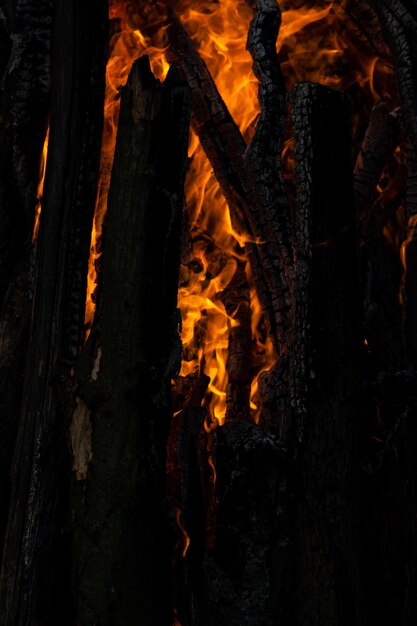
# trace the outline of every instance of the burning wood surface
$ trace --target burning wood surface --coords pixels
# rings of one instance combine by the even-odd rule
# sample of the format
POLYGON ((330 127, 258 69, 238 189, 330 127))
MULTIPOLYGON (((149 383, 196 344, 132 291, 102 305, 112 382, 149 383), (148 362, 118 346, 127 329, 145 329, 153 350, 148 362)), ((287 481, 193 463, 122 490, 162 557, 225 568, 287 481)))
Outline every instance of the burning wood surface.
MULTIPOLYGON (((293 186, 293 140, 286 128, 285 93, 302 79, 348 90, 353 97, 357 136, 363 132, 364 112, 383 97, 391 108, 396 104, 391 65, 386 47, 376 38, 372 49, 355 26, 358 12, 345 3, 325 2, 294 8, 292 3, 282 2, 282 21, 275 2, 259 2, 247 49, 248 34, 254 8, 244 1, 154 3, 122 2, 114 0, 110 12, 114 27, 107 70, 107 82, 101 175, 92 240, 87 301, 86 322, 89 327, 93 316, 96 268, 99 264, 102 221, 105 213, 117 127, 120 87, 126 82, 133 60, 143 54, 149 54, 154 74, 163 80, 173 57, 178 61, 194 90, 193 132, 189 148, 190 163, 186 186, 189 247, 183 259, 179 291, 179 305, 182 317, 183 362, 180 377, 189 380, 189 389, 202 370, 211 378, 206 404, 209 408, 208 428, 226 420, 227 406, 229 333, 238 322, 231 307, 226 311, 223 295, 242 261, 249 278, 252 346, 247 365, 251 380, 250 407, 244 418, 260 421, 259 376, 273 365, 278 355, 287 349, 290 341, 286 336, 290 323, 291 291, 293 254, 288 217, 290 213, 285 186, 290 193, 293 186), (281 81, 274 74, 278 66, 271 55, 275 42, 285 83, 281 82, 281 112, 273 103, 279 101, 279 93, 273 90, 281 81), (264 269, 273 265, 274 246, 269 243, 276 240, 284 275, 264 269), (276 215, 274 224, 282 223, 275 232, 265 227, 267 213, 276 215), (277 207, 268 206, 268 193, 277 207), (259 98, 256 74, 260 81, 259 98), (347 18, 350 28, 343 27, 347 18), (269 134, 270 145, 264 144, 269 134), (275 175, 282 170, 281 179, 275 175)), ((372 195, 377 181, 373 179, 367 184, 372 195)))

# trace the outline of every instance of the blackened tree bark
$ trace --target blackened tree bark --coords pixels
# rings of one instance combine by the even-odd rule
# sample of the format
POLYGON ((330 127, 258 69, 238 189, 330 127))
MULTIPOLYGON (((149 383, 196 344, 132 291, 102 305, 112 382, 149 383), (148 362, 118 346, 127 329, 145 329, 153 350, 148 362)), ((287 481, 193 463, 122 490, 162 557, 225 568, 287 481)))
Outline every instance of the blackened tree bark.
POLYGON ((179 266, 182 205, 191 102, 187 86, 177 81, 175 68, 171 69, 163 86, 153 78, 147 57, 135 62, 123 92, 118 133, 105 227, 98 302, 94 324, 78 369, 78 390, 71 425, 72 447, 77 478, 73 493, 74 525, 74 565, 73 580, 78 622, 84 626, 121 624, 170 625, 173 619, 170 592, 170 562, 169 525, 164 513, 164 494, 166 450, 171 413, 170 384, 180 365, 181 351, 176 304, 179 266), (82 430, 81 447, 77 446, 77 433, 82 430))
POLYGON ((296 145, 296 176, 298 211, 297 273, 299 285, 298 316, 303 325, 299 332, 304 346, 298 347, 294 360, 302 359, 305 379, 305 408, 302 424, 298 423, 294 433, 296 456, 291 491, 293 499, 293 545, 295 566, 291 623, 302 625, 339 626, 363 623, 363 618, 359 572, 357 409, 355 402, 358 394, 360 329, 358 266, 355 243, 350 114, 346 97, 340 92, 309 83, 297 86, 292 94, 293 108, 292 113, 296 145))
POLYGON ((65 381, 65 373, 80 350, 84 315, 84 297, 91 228, 97 182, 103 115, 106 46, 107 2, 98 0, 89 4, 87 9, 76 2, 71 3, 60 1, 55 4, 51 104, 50 159, 47 173, 34 280, 34 299, 23 389, 23 401, 13 465, 11 502, 0 584, 0 621, 3 625, 46 624, 59 620, 53 612, 54 601, 59 604, 56 579, 60 545, 62 508, 65 501, 64 426, 60 421, 53 385, 65 381))
POLYGON ((1 558, 10 494, 10 465, 13 452, 22 397, 23 375, 28 326, 32 301, 34 249, 31 239, 34 224, 41 155, 46 130, 49 107, 52 6, 51 0, 43 0, 35 5, 23 0, 8 3, 6 18, 1 21, 0 32, 0 71, 2 78, 0 90, 0 325, 0 554, 1 558))

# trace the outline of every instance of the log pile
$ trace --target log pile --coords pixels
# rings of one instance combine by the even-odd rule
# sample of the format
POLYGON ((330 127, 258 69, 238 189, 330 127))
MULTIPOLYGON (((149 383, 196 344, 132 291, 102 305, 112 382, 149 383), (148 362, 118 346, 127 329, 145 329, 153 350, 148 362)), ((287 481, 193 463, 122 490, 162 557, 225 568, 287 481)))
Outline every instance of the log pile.
POLYGON ((259 116, 251 141, 245 141, 193 41, 170 2, 123 1, 124 19, 154 46, 163 45, 171 66, 164 83, 155 79, 146 57, 136 60, 120 96, 121 108, 99 267, 94 323, 86 334, 84 314, 88 259, 99 175, 109 23, 107 1, 95 0, 82 10, 76 0, 10 1, 0 34, 1 105, 0 136, 0 375, 0 625, 9 626, 61 624, 221 626, 390 625, 416 624, 417 610, 416 362, 417 358, 417 14, 412 0, 338 1, 332 10, 344 20, 353 40, 393 65, 400 95, 396 108, 381 100, 374 105, 358 146, 353 134, 354 104, 342 91, 305 81, 287 93, 276 47, 282 16, 277 0, 255 0, 247 45, 259 87, 259 116), (178 379, 181 362, 180 319, 177 300, 180 265, 202 273, 184 200, 189 124, 203 147, 227 202, 233 227, 241 239, 234 249, 233 276, 220 295, 229 327, 225 426, 212 428, 203 359, 196 374, 178 379), (251 314, 251 282, 256 290, 277 362, 259 380, 260 423, 251 420, 251 385, 255 369, 251 314), (49 148, 38 239, 33 241, 41 156, 49 123, 49 148), (290 132, 294 141, 295 169, 290 183, 282 165, 284 139, 290 132))

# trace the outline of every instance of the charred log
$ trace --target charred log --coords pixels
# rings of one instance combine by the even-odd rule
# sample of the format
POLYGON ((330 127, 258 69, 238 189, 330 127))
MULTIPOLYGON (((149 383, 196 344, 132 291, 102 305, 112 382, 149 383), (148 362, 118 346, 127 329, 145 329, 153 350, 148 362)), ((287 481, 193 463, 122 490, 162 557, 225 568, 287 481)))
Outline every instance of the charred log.
POLYGON ((13 460, 12 493, 0 587, 1 622, 6 625, 45 623, 54 619, 54 601, 59 605, 61 600, 57 588, 59 573, 57 555, 62 544, 63 517, 67 479, 64 428, 59 416, 56 397, 52 388, 80 351, 83 321, 85 283, 98 171, 103 115, 104 80, 107 10, 106 2, 97 1, 90 5, 87 13, 74 3, 58 2, 55 8, 51 108, 50 164, 47 173, 35 272, 34 302, 31 320, 22 405, 16 449, 13 460))
POLYGON ((180 250, 180 232, 190 104, 188 89, 178 82, 173 68, 163 86, 152 76, 146 57, 134 64, 127 86, 123 90, 119 126, 103 242, 103 257, 95 321, 78 369, 77 404, 72 416, 71 433, 85 426, 89 442, 88 447, 79 448, 73 438, 74 467, 78 479, 73 490, 74 527, 74 556, 73 587, 77 605, 77 620, 85 626, 96 624, 170 624, 172 620, 170 601, 170 533, 163 506, 167 439, 171 416, 170 384, 179 367, 181 354, 176 304, 180 250))
POLYGON ((304 305, 300 313, 305 325, 299 330, 304 343, 304 354, 298 349, 294 369, 305 382, 305 412, 303 424, 297 424, 297 455, 291 489, 293 495, 294 555, 295 566, 292 617, 293 624, 363 624, 359 569, 358 476, 355 464, 358 431, 356 397, 358 391, 360 330, 359 288, 354 225, 350 114, 345 96, 340 92, 307 83, 297 86, 292 94, 294 127, 296 146, 296 179, 299 214, 297 231, 300 241, 298 252, 300 291, 307 294, 297 299, 304 305), (299 357, 305 366, 296 367, 299 357))
POLYGON ((243 264, 238 263, 234 277, 222 295, 222 300, 229 318, 229 339, 227 369, 228 373, 228 387, 226 393, 227 411, 226 420, 248 420, 250 412, 250 388, 252 377, 251 359, 252 345, 250 300, 249 286, 243 264))

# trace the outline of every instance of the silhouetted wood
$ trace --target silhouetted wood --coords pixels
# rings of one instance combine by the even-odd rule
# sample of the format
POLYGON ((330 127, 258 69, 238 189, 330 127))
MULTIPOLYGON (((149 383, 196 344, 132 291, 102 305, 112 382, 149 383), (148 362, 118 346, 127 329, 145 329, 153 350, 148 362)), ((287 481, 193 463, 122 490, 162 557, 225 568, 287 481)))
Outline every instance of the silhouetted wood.
POLYGON ((301 343, 293 360, 302 359, 306 394, 303 423, 294 424, 296 456, 290 490, 293 500, 291 527, 292 531, 294 572, 291 608, 291 623, 295 625, 346 626, 363 624, 359 555, 357 438, 358 434, 358 416, 355 398, 358 391, 359 371, 360 319, 358 268, 355 243, 350 112, 344 93, 307 83, 298 85, 292 93, 293 109, 292 113, 296 146, 296 174, 299 244, 297 248, 299 291, 302 308, 295 317, 302 316, 301 343))
POLYGON ((0 89, 0 325, 1 331, 0 360, 0 563, 3 549, 3 542, 8 511, 10 491, 10 464, 13 453, 22 397, 23 372, 33 291, 34 246, 31 241, 36 209, 41 156, 46 130, 49 107, 52 4, 50 0, 42 0, 35 5, 24 0, 8 3, 7 19, 2 19, 0 29, 0 74, 2 78, 0 89))
MULTIPOLYGON (((46 177, 34 281, 34 296, 23 390, 23 399, 16 449, 13 460, 11 502, 0 585, 0 621, 5 626, 62 621, 62 605, 58 617, 54 612, 53 604, 59 605, 63 603, 57 591, 58 563, 61 568, 63 509, 66 505, 66 482, 64 425, 61 421, 53 388, 80 351, 84 316, 84 300, 92 218, 94 208, 102 132, 106 46, 107 2, 96 0, 86 7, 60 0, 55 6, 52 52, 52 80, 49 161, 46 177)), ((36 19, 38 6, 26 4, 36 19)))
POLYGON ((77 371, 78 389, 70 427, 74 465, 78 480, 73 491, 74 529, 74 564, 73 581, 77 620, 83 626, 123 624, 170 625, 172 621, 170 578, 171 552, 168 521, 164 514, 164 496, 166 449, 172 409, 170 394, 171 379, 179 372, 181 351, 176 304, 180 253, 181 220, 191 100, 187 86, 178 80, 175 68, 171 69, 163 86, 152 76, 147 57, 134 63, 127 85, 123 90, 119 126, 103 241, 103 253, 97 309, 91 333, 77 371), (76 445, 76 431, 82 427, 85 433, 82 448, 76 445))

